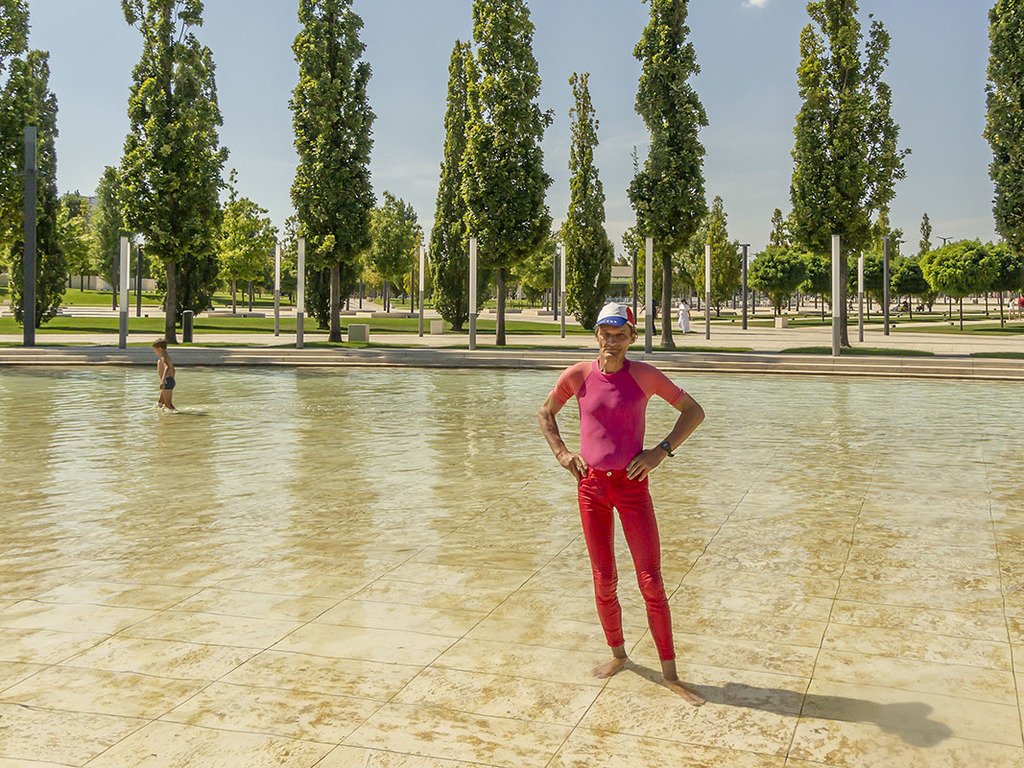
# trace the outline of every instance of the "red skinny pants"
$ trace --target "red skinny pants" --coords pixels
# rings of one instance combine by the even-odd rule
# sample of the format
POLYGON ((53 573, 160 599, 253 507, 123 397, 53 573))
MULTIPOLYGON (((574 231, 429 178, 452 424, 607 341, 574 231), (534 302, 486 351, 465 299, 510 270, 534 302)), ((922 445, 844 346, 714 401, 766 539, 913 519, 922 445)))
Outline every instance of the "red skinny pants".
POLYGON ((660 539, 647 480, 639 481, 627 479, 625 471, 608 472, 591 469, 578 485, 578 498, 583 529, 592 567, 597 610, 609 647, 624 645, 620 605, 617 598, 617 572, 614 547, 614 508, 618 511, 627 544, 633 560, 641 593, 645 601, 648 623, 661 660, 666 661, 675 659, 670 612, 661 574, 660 539))

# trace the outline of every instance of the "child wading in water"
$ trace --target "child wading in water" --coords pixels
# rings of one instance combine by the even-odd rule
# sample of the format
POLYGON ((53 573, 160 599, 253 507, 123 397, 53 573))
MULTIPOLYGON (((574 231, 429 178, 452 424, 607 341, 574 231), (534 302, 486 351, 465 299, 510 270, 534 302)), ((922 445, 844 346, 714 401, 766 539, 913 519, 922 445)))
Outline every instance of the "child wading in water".
POLYGON ((160 382, 160 393, 158 401, 159 406, 170 411, 176 410, 172 402, 172 392, 175 386, 175 368, 167 349, 167 344, 164 339, 160 339, 151 344, 158 358, 157 371, 160 382))

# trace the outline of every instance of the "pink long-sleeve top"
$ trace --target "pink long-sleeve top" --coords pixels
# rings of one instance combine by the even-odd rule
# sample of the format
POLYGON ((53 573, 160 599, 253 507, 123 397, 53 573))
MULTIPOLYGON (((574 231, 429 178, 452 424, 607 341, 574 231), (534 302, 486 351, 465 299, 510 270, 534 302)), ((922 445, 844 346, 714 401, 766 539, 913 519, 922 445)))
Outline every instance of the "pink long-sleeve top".
POLYGON ((643 450, 646 421, 646 407, 651 397, 657 395, 674 406, 685 393, 657 368, 646 363, 626 360, 620 370, 611 374, 602 373, 596 361, 576 363, 560 375, 552 394, 563 406, 573 395, 577 398, 580 414, 580 454, 588 466, 601 471, 624 470, 632 459, 643 450))

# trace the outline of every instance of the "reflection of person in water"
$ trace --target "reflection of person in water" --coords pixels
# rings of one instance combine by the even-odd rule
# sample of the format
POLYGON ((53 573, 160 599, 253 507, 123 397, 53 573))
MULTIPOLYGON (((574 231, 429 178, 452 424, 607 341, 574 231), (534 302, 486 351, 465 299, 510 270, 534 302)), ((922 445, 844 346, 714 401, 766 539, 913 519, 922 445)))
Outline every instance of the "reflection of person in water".
POLYGON ((602 309, 594 328, 599 350, 597 360, 579 363, 565 370, 538 413, 541 429, 558 462, 577 478, 579 505, 584 534, 592 567, 597 609, 613 658, 593 669, 596 677, 610 677, 628 664, 617 592, 613 509, 617 509, 646 606, 648 621, 661 661, 664 685, 697 707, 705 700, 684 686, 677 676, 669 606, 661 574, 660 538, 647 476, 675 451, 703 421, 704 412, 694 400, 653 365, 626 360, 627 347, 637 338, 633 313, 626 305, 610 304, 602 309), (670 434, 655 448, 644 450, 646 407, 653 394, 669 402, 680 414, 670 434), (568 400, 575 395, 580 411, 580 453, 569 452, 559 433, 556 416, 568 400))
POLYGON ((175 375, 175 368, 167 349, 166 340, 160 339, 151 344, 157 356, 157 372, 159 379, 160 393, 157 404, 162 408, 172 411, 176 410, 172 401, 172 393, 176 384, 175 375))

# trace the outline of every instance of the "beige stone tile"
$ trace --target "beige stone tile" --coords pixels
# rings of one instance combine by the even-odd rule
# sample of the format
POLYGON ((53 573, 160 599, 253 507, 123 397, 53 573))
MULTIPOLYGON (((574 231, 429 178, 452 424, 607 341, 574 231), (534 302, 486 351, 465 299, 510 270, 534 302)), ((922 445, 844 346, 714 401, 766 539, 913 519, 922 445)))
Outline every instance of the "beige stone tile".
MULTIPOLYGON (((803 696, 810 682, 808 678, 752 670, 730 669, 683 662, 677 667, 681 678, 687 685, 696 689, 710 702, 732 706, 757 707, 770 707, 775 711, 795 714, 799 712, 803 696)), ((659 664, 630 662, 627 668, 609 680, 606 688, 610 690, 649 694, 661 686, 662 674, 659 664)))
POLYGON ((0 627, 11 629, 46 629, 56 631, 113 634, 156 614, 156 611, 122 607, 114 607, 85 604, 52 604, 26 600, 18 603, 0 612, 0 627))
POLYGON ((0 756, 0 768, 74 768, 66 763, 42 762, 31 760, 8 759, 0 756))
POLYGON ((858 684, 880 685, 907 691, 917 691, 1009 705, 1017 704, 1014 689, 1014 677, 1011 671, 981 667, 949 664, 850 652, 836 651, 825 648, 820 651, 814 671, 815 679, 858 684))
POLYGON ((90 573, 90 578, 102 581, 148 585, 190 587, 196 590, 213 585, 230 575, 238 567, 237 563, 213 562, 205 562, 179 556, 171 553, 167 562, 154 559, 141 558, 103 566, 90 573))
POLYGON ((396 581, 380 579, 351 595, 351 599, 427 607, 444 610, 454 608, 465 610, 488 612, 500 604, 509 595, 505 590, 482 589, 471 587, 460 588, 441 584, 421 584, 405 581, 396 581))
POLYGON ((519 616, 513 617, 496 617, 492 615, 482 621, 468 633, 467 638, 582 651, 600 649, 606 645, 604 634, 596 617, 588 621, 576 621, 558 618, 534 619, 519 616))
POLYGON ((418 665, 422 666, 428 664, 453 644, 457 638, 401 631, 317 624, 307 624, 275 644, 273 650, 349 659, 358 659, 388 663, 418 665))
MULTIPOLYGON (((677 663, 681 669, 690 664, 741 670, 749 670, 810 678, 818 648, 780 644, 768 642, 694 635, 677 631, 674 635, 677 663)), ((653 642, 648 634, 629 653, 636 662, 657 666, 658 656, 653 642)))
POLYGON ((458 544, 450 544, 446 541, 421 550, 408 563, 433 563, 457 567, 469 566, 474 567, 490 567, 523 571, 534 571, 541 568, 557 554, 561 546, 549 546, 538 551, 510 550, 499 543, 489 546, 458 544))
POLYGON ((644 693, 605 689, 583 719, 580 726, 604 732, 626 733, 637 736, 735 749, 784 757, 796 725, 796 716, 799 711, 799 695, 785 694, 781 697, 766 696, 758 707, 749 707, 712 703, 696 708, 669 690, 660 686, 644 693))
POLYGON ((301 626, 301 622, 187 612, 165 611, 122 632, 124 636, 246 648, 264 649, 272 645, 290 632, 301 626))
POLYGON ((318 742, 339 743, 383 704, 371 700, 299 691, 221 683, 214 683, 161 717, 162 720, 189 725, 253 733, 261 733, 318 742))
POLYGON ((503 768, 544 768, 572 730, 566 726, 482 716, 444 709, 395 704, 387 704, 346 739, 346 745, 380 749, 429 757, 478 762, 503 768))
POLYGON ((534 574, 534 570, 516 570, 493 567, 473 566, 456 566, 433 563, 407 562, 388 572, 387 577, 388 581, 405 581, 419 584, 442 585, 450 587, 466 587, 502 591, 509 593, 519 588, 534 574))
POLYGON ((318 571, 286 571, 262 570, 229 576, 216 584, 220 588, 273 594, 320 597, 340 600, 348 597, 361 589, 374 580, 377 576, 331 576, 318 571))
POLYGON ((597 696, 599 690, 593 686, 531 680, 513 676, 517 670, 499 670, 503 673, 498 675, 441 668, 427 668, 404 688, 394 700, 398 703, 439 707, 471 713, 572 726, 576 725, 597 696))
POLYGON ((720 585, 734 589, 794 598, 817 597, 831 599, 835 596, 839 583, 838 578, 829 576, 797 576, 785 574, 764 573, 755 571, 730 570, 722 568, 704 568, 700 562, 683 579, 684 586, 697 586, 713 589, 720 585))
POLYGON ((385 701, 389 700, 420 672, 423 667, 352 659, 341 659, 269 650, 262 652, 225 676, 223 681, 243 685, 271 687, 331 695, 355 696, 385 701))
MULTIPOLYGON (((593 594, 585 596, 568 596, 536 591, 519 590, 511 595, 491 612, 491 616, 497 618, 507 618, 516 617, 539 620, 556 619, 565 619, 579 622, 598 623, 598 616, 593 594)), ((642 630, 647 627, 645 608, 640 596, 629 592, 619 595, 624 627, 642 630)))
POLYGON ((432 758, 341 745, 337 747, 315 767, 317 768, 477 768, 483 764, 432 758))
POLYGON ((785 768, 838 768, 833 764, 828 764, 792 758, 787 758, 785 764, 785 768))
POLYGON ((1020 714, 1017 706, 963 699, 931 693, 905 691, 874 685, 859 685, 814 679, 810 686, 802 713, 804 717, 872 723, 887 731, 907 731, 965 738, 1023 747, 1019 723, 1020 714))
POLYGON ((755 754, 750 752, 695 744, 678 745, 661 740, 643 738, 627 734, 598 731, 585 728, 576 728, 550 764, 550 768, 665 768, 669 765, 678 768, 783 768, 784 761, 781 757, 755 754))
POLYGON ((131 672, 158 677, 191 680, 216 680, 253 656, 257 652, 253 649, 118 636, 113 636, 84 652, 64 661, 65 666, 80 667, 117 672, 131 672))
POLYGON ((333 748, 328 745, 259 734, 231 732, 157 721, 151 723, 122 741, 89 764, 88 768, 226 768, 310 768, 333 748))
POLYGON ((52 664, 60 662, 85 650, 103 641, 107 635, 78 632, 62 632, 46 630, 9 630, 0 628, 0 661, 46 664, 52 664))
POLYGON ((1021 748, 936 734, 901 731, 889 732, 873 724, 806 718, 800 719, 789 755, 793 757, 848 768, 928 768, 970 766, 991 766, 995 768, 1011 768, 1024 764, 1024 752, 1021 748))
POLYGON ((491 673, 497 670, 512 671, 516 676, 534 680, 602 687, 605 681, 594 678, 591 673, 594 667, 608 660, 610 652, 574 651, 466 638, 457 642, 433 663, 434 667, 486 673, 491 673))
POLYGON ((971 613, 1001 613, 1003 609, 1003 597, 1000 589, 991 589, 971 591, 958 590, 941 586, 926 586, 913 581, 902 585, 867 582, 844 578, 836 599, 855 602, 930 610, 940 606, 944 610, 971 613))
POLYGON ((760 614, 778 617, 791 617, 811 621, 828 621, 833 599, 812 596, 784 595, 746 591, 727 587, 702 587, 683 583, 670 598, 670 604, 674 611, 681 611, 682 618, 692 611, 726 611, 749 614, 760 614))
POLYGON ((24 681, 5 690, 0 696, 2 700, 27 706, 70 710, 118 716, 153 719, 196 693, 207 684, 203 681, 174 680, 130 673, 120 673, 60 666, 52 666, 24 681))
POLYGON ((332 598, 322 598, 306 596, 292 596, 223 589, 212 587, 205 589, 182 601, 175 606, 175 610, 256 618, 306 622, 315 618, 339 602, 332 598))
POLYGON ((840 624, 830 624, 826 633, 823 648, 932 662, 1003 669, 1010 669, 1011 664, 1009 644, 988 641, 928 634, 912 630, 849 626, 840 624))
POLYGON ((827 625, 825 621, 800 619, 795 617, 776 617, 760 614, 739 613, 725 610, 694 609, 687 611, 677 611, 673 613, 674 624, 689 634, 741 639, 755 641, 770 638, 774 643, 818 648, 827 625))
POLYGON ((0 692, 47 668, 47 665, 31 664, 16 662, 0 662, 0 692))
POLYGON ((367 601, 345 600, 316 618, 316 623, 383 629, 392 629, 455 637, 462 636, 486 616, 486 612, 468 611, 457 608, 441 609, 367 601))
POLYGON ((875 605, 837 600, 832 613, 831 622, 836 624, 904 630, 997 642, 1006 641, 1006 621, 1001 614, 965 613, 932 609, 922 609, 908 610, 902 607, 875 605))
POLYGON ((145 724, 143 720, 97 714, 47 710, 0 702, 0 756, 13 760, 37 761, 81 766, 145 724))
POLYGON ((155 585, 144 585, 85 580, 69 583, 43 593, 37 599, 42 602, 104 605, 114 607, 127 607, 151 610, 162 610, 170 607, 196 593, 196 588, 155 585))

